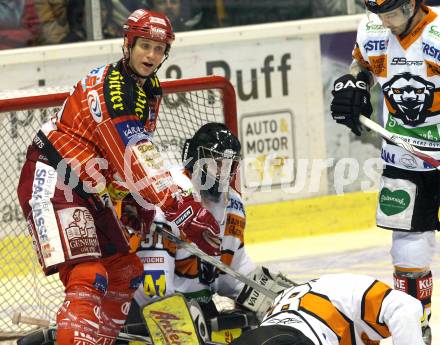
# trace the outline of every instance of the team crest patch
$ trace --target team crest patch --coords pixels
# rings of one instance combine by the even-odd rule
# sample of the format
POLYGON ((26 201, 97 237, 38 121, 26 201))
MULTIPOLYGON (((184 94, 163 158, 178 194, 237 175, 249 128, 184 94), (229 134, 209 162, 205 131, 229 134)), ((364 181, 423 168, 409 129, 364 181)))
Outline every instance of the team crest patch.
POLYGON ((395 215, 400 213, 407 209, 410 203, 410 195, 406 191, 402 190, 391 191, 387 188, 382 188, 379 198, 379 203, 381 211, 386 215, 389 216, 395 215))
POLYGON ((432 116, 430 111, 434 98, 435 85, 432 83, 420 77, 407 72, 395 76, 389 81, 383 85, 383 94, 388 102, 394 110, 393 116, 402 120, 405 125, 415 126, 424 123, 427 117, 432 116))
POLYGON ((96 90, 92 90, 88 92, 87 96, 87 100, 90 112, 95 122, 99 123, 102 122, 103 118, 98 92, 96 90))
POLYGON ((83 207, 76 207, 72 208, 64 209, 58 211, 58 215, 61 223, 64 235, 64 240, 68 253, 69 259, 75 259, 87 256, 92 256, 96 257, 101 255, 95 226, 93 218, 89 210, 83 207))

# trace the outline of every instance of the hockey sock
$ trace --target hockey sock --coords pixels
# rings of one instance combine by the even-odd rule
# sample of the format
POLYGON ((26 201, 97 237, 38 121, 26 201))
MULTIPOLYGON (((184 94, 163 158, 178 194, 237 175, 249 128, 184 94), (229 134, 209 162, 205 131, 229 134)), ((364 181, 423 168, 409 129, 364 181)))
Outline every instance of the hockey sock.
POLYGON ((409 271, 406 269, 403 271, 396 268, 393 276, 394 278, 394 286, 396 290, 402 291, 420 300, 425 310, 428 321, 431 314, 431 299, 433 288, 432 274, 430 270, 428 271, 409 271))
POLYGON ((99 325, 99 332, 97 345, 112 345, 116 341, 116 337, 123 326, 127 317, 130 307, 132 298, 142 279, 143 273, 143 266, 139 258, 134 254, 116 254, 102 260, 108 272, 109 280, 108 291, 102 300, 101 307, 101 319, 99 325))
POLYGON ((67 266, 60 268, 60 277, 66 288, 66 295, 65 300, 57 315, 57 344, 70 345, 78 344, 89 345, 96 344, 99 324, 99 319, 100 307, 102 299, 107 287, 107 280, 105 268, 98 262, 89 262, 79 264, 73 267, 67 266))

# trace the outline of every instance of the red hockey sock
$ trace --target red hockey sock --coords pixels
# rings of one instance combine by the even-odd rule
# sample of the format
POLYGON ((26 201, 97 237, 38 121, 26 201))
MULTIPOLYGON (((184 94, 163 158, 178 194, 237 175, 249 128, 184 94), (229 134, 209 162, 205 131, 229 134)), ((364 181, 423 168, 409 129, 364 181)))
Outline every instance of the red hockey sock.
POLYGON ((99 262, 87 262, 73 266, 65 266, 60 268, 60 277, 66 288, 66 295, 65 300, 57 315, 57 343, 65 345, 95 345, 97 341, 97 337, 99 324, 99 317, 101 302, 107 287, 107 280, 106 271, 103 265, 99 262))

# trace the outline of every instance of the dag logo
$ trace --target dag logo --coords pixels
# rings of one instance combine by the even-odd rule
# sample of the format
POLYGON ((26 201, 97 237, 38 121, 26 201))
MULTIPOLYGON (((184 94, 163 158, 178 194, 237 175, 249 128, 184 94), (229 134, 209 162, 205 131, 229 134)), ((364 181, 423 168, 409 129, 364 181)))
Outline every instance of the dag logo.
POLYGON ((433 103, 435 87, 433 83, 429 82, 418 76, 412 75, 409 71, 395 76, 389 81, 383 85, 383 91, 384 95, 390 104, 395 110, 394 116, 402 120, 405 125, 415 126, 424 123, 427 117, 432 116, 429 110, 433 103))
POLYGON ((103 118, 98 92, 96 90, 92 90, 88 92, 87 96, 87 100, 90 111, 92 116, 94 120, 98 123, 102 122, 103 118))

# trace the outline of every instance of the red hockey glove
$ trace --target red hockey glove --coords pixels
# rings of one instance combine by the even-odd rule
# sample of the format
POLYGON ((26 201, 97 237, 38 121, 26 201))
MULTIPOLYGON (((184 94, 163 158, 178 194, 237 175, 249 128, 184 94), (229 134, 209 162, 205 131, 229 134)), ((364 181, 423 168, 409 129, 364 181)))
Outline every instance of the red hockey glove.
POLYGON ((220 229, 218 224, 213 215, 190 195, 179 201, 174 209, 165 211, 165 215, 168 221, 173 223, 179 228, 182 238, 194 243, 204 252, 209 255, 220 255, 220 245, 221 241, 219 237, 220 229))
POLYGON ((154 207, 147 209, 138 204, 133 198, 127 197, 121 202, 121 221, 128 229, 130 236, 130 252, 135 252, 139 248, 141 241, 145 240, 147 234, 151 231, 151 227, 156 213, 154 207))

